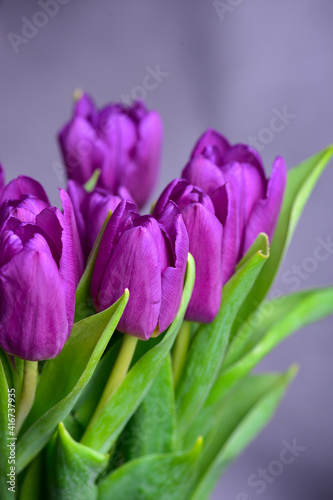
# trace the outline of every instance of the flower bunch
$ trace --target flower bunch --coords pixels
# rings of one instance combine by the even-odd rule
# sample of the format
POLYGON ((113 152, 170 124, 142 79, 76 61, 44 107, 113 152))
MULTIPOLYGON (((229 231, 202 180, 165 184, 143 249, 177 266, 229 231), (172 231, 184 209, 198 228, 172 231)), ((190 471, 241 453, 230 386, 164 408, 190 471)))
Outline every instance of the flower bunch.
POLYGON ((265 316, 266 296, 298 218, 314 183, 333 153, 331 147, 287 173, 283 157, 275 159, 271 175, 267 178, 259 153, 246 144, 231 145, 219 132, 210 129, 199 138, 183 170, 166 186, 148 215, 139 213, 151 195, 158 176, 162 142, 161 117, 138 102, 130 106, 112 103, 99 111, 89 95, 77 91, 72 119, 60 130, 59 141, 68 176, 67 190, 60 189, 62 209, 52 206, 41 184, 23 175, 6 184, 0 164, 0 436, 0 472, 10 480, 0 479, 1 498, 6 499, 14 492, 17 498, 148 500, 158 497, 167 500, 207 500, 218 478, 232 458, 238 454, 268 420, 294 374, 294 369, 283 374, 252 376, 250 372, 267 352, 294 329, 290 325, 299 327, 332 312, 333 288, 321 289, 271 301, 273 312, 265 316), (5 434, 15 449, 14 469, 8 469, 5 434), (16 404, 8 427, 7 394, 16 404))

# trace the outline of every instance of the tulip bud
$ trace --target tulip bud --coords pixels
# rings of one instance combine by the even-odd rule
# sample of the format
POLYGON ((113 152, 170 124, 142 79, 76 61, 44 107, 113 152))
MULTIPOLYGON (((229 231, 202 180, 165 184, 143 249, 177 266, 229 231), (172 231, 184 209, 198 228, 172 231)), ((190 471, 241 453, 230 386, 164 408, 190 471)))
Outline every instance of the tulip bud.
MULTIPOLYGON (((71 332, 74 319, 75 293, 75 271, 73 233, 74 231, 70 200, 66 192, 61 189, 60 194, 64 209, 63 215, 56 207, 51 207, 48 202, 22 193, 16 201, 6 198, 1 209, 2 228, 0 234, 0 346, 8 353, 30 361, 37 361, 52 358, 59 354, 71 332)), ((24 190, 22 178, 5 188, 7 195, 24 190)), ((27 184, 34 185, 31 179, 27 184)))
POLYGON ((82 185, 90 179, 95 169, 99 168, 101 172, 98 182, 98 186, 106 189, 114 195, 121 185, 127 188, 133 198, 140 208, 145 204, 156 184, 159 170, 162 140, 162 125, 160 117, 155 111, 148 112, 143 103, 137 102, 130 107, 119 104, 109 105, 99 111, 95 107, 91 98, 83 93, 75 105, 73 119, 59 132, 59 141, 69 179, 77 180, 82 185))
POLYGON ((134 203, 129 193, 126 188, 120 187, 118 195, 113 195, 104 189, 100 188, 96 188, 91 192, 87 192, 82 185, 75 181, 69 180, 67 190, 73 205, 75 215, 81 243, 85 258, 87 259, 92 249, 98 235, 109 212, 113 212, 123 198, 134 203))
POLYGON ((182 214, 189 237, 189 251, 194 257, 196 268, 196 274, 193 292, 185 316, 187 320, 205 323, 211 322, 215 318, 220 306, 222 294, 222 225, 216 216, 213 204, 209 196, 203 193, 201 189, 194 186, 182 179, 175 179, 165 189, 156 203, 153 214, 159 219, 170 200, 176 204, 182 214))
POLYGON ((182 217, 174 204, 169 203, 162 217, 158 222, 153 216, 140 216, 135 206, 129 202, 121 201, 111 217, 108 223, 102 238, 92 279, 91 290, 94 303, 97 311, 104 310, 117 300, 123 293, 126 287, 130 290, 130 298, 123 315, 117 327, 119 331, 135 336, 143 340, 148 340, 156 329, 160 333, 167 329, 175 317, 180 305, 188 251, 188 237, 182 217))
POLYGON ((239 261, 249 248, 260 232, 266 233, 271 241, 275 229, 282 203, 286 182, 286 167, 283 158, 279 157, 274 161, 272 174, 270 179, 266 179, 265 172, 259 154, 252 148, 245 144, 230 145, 224 137, 213 130, 208 130, 198 141, 192 153, 191 158, 182 173, 182 177, 201 188, 205 192, 210 195, 214 204, 216 213, 224 227, 224 241, 227 234, 230 263, 234 252, 234 262, 239 261))
MULTIPOLYGON (((0 218, 0 230, 3 223, 6 219, 8 215, 17 204, 24 201, 24 215, 21 215, 26 218, 28 213, 26 209, 28 208, 32 211, 31 220, 33 223, 38 213, 50 205, 48 197, 43 187, 38 181, 26 176, 18 176, 6 185, 0 198, 0 207, 2 203, 0 218)), ((71 218, 72 233, 72 237, 75 250, 75 284, 77 285, 82 275, 84 268, 84 260, 76 222, 72 204, 68 196, 62 195, 62 201, 67 205, 67 216, 71 218)), ((65 206, 62 207, 65 211, 65 206)), ((17 217, 21 220, 20 216, 17 217)), ((16 210, 20 210, 18 207, 16 210)))

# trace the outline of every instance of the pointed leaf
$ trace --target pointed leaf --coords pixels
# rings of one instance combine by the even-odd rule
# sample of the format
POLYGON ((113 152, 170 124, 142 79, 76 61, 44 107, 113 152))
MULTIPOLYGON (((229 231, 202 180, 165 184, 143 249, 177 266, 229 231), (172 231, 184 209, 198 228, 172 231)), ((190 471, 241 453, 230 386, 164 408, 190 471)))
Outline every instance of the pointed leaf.
POLYGON ((135 499, 136 500, 176 500, 187 499, 193 483, 197 461, 199 456, 203 440, 199 439, 192 450, 186 453, 177 453, 169 454, 151 455, 134 460, 121 467, 107 477, 99 486, 99 500, 108 500, 112 499, 123 500, 135 499))
POLYGON ((274 413, 287 387, 293 378, 296 370, 293 368, 285 374, 277 376, 267 375, 269 376, 260 375, 244 379, 227 398, 222 399, 216 421, 209 434, 199 461, 199 472, 196 488, 189 500, 207 500, 219 478, 226 468, 244 449, 254 438, 267 423, 274 413))
POLYGON ((125 429, 123 434, 125 434, 124 439, 120 438, 120 444, 124 441, 127 445, 125 453, 126 453, 125 460, 129 461, 139 457, 152 454, 167 453, 174 451, 175 439, 175 411, 174 390, 171 361, 170 356, 167 356, 147 395, 125 429))
POLYGON ((232 277, 224 287, 220 311, 213 322, 199 327, 190 346, 185 369, 177 388, 176 399, 179 432, 182 436, 204 403, 217 375, 223 359, 224 353, 228 343, 230 330, 240 307, 258 274, 267 259, 269 251, 268 246, 268 238, 264 235, 259 235, 258 239, 248 253, 237 273, 232 277))
MULTIPOLYGON (((288 246, 302 212, 307 201, 320 175, 330 160, 333 154, 333 146, 329 146, 328 148, 308 159, 290 171, 288 173, 287 185, 281 212, 270 250, 270 257, 258 277, 251 292, 248 296, 239 312, 239 319, 245 322, 249 316, 258 306, 265 297, 273 281, 285 251, 288 246)), ((232 338, 236 332, 239 324, 233 326, 232 338)))
POLYGON ((48 498, 51 500, 71 500, 75 499, 86 500, 97 500, 98 491, 95 483, 98 476, 106 467, 108 463, 109 455, 100 454, 74 441, 65 428, 63 424, 59 424, 56 438, 49 445, 47 451, 48 479, 48 498))
POLYGON ((278 344, 284 339, 301 328, 309 324, 317 321, 328 315, 333 313, 333 288, 325 288, 294 294, 277 300, 275 304, 275 309, 272 318, 275 318, 271 325, 268 317, 260 329, 254 331, 256 341, 254 345, 248 344, 248 352, 245 350, 244 356, 229 366, 222 370, 209 396, 209 401, 213 401, 216 397, 216 393, 220 398, 221 390, 228 391, 238 381, 252 370, 259 362, 264 357, 278 344))
POLYGON ((85 429, 88 425, 90 421, 101 397, 110 374, 110 372, 117 358, 121 346, 121 342, 119 339, 104 355, 100 361, 88 385, 81 395, 74 408, 73 415, 76 421, 85 429))
POLYGON ((82 443, 88 445, 94 449, 101 452, 107 452, 114 443, 130 418, 135 412, 149 390, 156 376, 171 348, 182 323, 191 295, 193 289, 195 274, 194 258, 189 254, 184 288, 181 306, 176 318, 167 331, 162 340, 135 363, 130 370, 122 383, 114 393, 104 408, 93 428, 89 428, 82 439, 82 443))

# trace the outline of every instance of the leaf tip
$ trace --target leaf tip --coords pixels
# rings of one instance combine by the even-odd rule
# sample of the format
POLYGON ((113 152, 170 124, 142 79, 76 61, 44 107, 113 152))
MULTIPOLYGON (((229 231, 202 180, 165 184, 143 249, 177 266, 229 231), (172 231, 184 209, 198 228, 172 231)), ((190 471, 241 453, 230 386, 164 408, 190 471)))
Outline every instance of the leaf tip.
POLYGON ((262 243, 262 248, 259 248, 258 253, 259 254, 264 258, 266 259, 269 257, 270 253, 270 244, 268 235, 265 233, 260 233, 258 237, 263 244, 262 243))
POLYGON ((127 303, 129 299, 130 293, 128 288, 125 288, 124 292, 123 297, 126 303, 127 303))
POLYGON ((193 449, 193 453, 197 456, 199 455, 202 449, 203 444, 203 440, 204 441, 202 436, 199 436, 196 441, 193 449))
POLYGON ((296 363, 293 363, 289 369, 286 374, 288 379, 288 381, 292 381, 298 373, 300 368, 298 364, 296 363))

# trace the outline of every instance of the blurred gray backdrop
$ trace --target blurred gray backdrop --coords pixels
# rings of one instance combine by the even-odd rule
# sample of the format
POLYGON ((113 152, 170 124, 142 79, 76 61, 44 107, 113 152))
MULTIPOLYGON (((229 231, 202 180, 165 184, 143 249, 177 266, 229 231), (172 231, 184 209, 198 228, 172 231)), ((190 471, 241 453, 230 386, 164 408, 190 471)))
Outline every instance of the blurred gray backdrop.
MULTIPOLYGON (((40 9, 37 0, 4 0, 0 3, 1 57, 0 102, 0 157, 10 179, 22 173, 36 177, 45 185, 52 201, 57 204, 57 186, 64 184, 59 167, 60 157, 54 135, 70 114, 73 89, 80 87, 92 93, 100 105, 127 95, 145 98, 147 105, 161 112, 165 127, 165 142, 162 173, 157 193, 172 178, 178 176, 197 137, 208 127, 214 127, 228 136, 233 143, 255 137, 269 174, 274 157, 279 154, 285 157, 289 168, 332 142, 333 119, 332 92, 333 87, 332 30, 333 4, 330 0, 229 0, 217 2, 210 0, 117 0, 58 0, 60 10, 35 32, 23 41, 7 34, 21 35, 25 17, 42 25, 46 17, 34 16, 40 9), (152 90, 145 90, 141 85, 149 68, 160 72, 158 85, 152 90), (280 132, 270 132, 270 122, 276 112, 285 113, 285 123, 280 132)), ((213 498, 227 500, 332 500, 333 496, 333 394, 333 355, 332 318, 296 334, 285 342, 261 364, 260 370, 284 370, 296 361, 302 368, 276 415, 269 425, 221 479, 213 498), (249 477, 278 458, 285 441, 294 442, 306 449, 259 495, 248 483, 249 477)), ((299 289, 333 283, 333 256, 318 265, 316 271, 305 272, 307 258, 312 256, 319 237, 326 239, 333 236, 332 210, 333 206, 332 189, 333 173, 331 164, 320 180, 304 213, 282 269, 293 273, 294 266, 301 266, 303 273, 299 289)), ((275 287, 291 292, 279 275, 275 287)))

